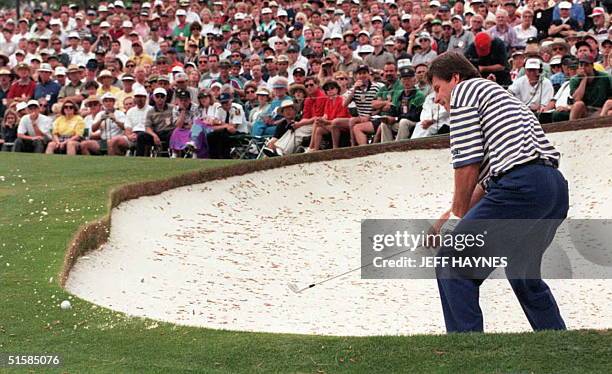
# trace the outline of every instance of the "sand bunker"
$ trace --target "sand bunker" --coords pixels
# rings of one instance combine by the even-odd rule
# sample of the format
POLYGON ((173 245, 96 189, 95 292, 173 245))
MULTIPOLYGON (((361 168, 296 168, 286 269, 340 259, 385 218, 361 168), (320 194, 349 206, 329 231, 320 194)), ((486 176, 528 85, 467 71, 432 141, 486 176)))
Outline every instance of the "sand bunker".
MULTIPOLYGON (((111 235, 107 244, 79 259, 70 274, 66 288, 76 295, 97 304, 132 315, 189 325, 236 330, 333 335, 382 335, 444 333, 444 324, 435 280, 361 280, 359 271, 296 295, 286 287, 289 282, 306 285, 360 266, 360 220, 366 218, 435 218, 451 204, 452 174, 448 149, 381 154, 362 158, 291 166, 172 190, 157 196, 141 198, 124 203, 113 210, 111 235)), ((549 136, 563 154, 562 169, 571 184, 571 216, 575 218, 612 218, 612 178, 612 130, 605 128, 575 132, 555 133, 549 136)), ((612 282, 608 280, 549 280, 569 329, 612 327, 612 282)), ((481 292, 486 331, 506 332, 531 330, 506 280, 486 280, 481 292)))

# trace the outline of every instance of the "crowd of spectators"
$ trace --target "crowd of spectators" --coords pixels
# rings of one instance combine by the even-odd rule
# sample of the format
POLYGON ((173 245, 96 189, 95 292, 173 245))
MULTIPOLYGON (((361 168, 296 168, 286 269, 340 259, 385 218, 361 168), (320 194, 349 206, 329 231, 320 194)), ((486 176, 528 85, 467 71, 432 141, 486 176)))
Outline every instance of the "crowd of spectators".
POLYGON ((342 0, 247 1, 157 0, 151 2, 118 0, 84 8, 80 3, 29 9, 3 9, 0 13, 0 143, 2 151, 145 156, 160 146, 176 157, 188 151, 201 158, 230 158, 243 139, 267 139, 262 153, 272 156, 330 148, 412 139, 449 132, 449 112, 435 102, 435 94, 426 79, 428 64, 444 51, 462 53, 476 66, 482 76, 504 86, 544 123, 612 114, 612 28, 610 22, 611 1, 479 0, 394 0, 372 1, 342 0))

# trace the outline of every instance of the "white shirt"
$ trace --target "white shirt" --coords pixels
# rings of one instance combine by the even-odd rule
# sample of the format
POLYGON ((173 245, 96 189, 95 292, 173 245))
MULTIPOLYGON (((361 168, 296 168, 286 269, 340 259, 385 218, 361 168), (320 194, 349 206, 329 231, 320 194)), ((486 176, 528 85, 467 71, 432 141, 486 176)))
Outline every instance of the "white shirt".
POLYGON ((140 131, 145 131, 145 120, 146 114, 151 107, 150 105, 146 105, 141 109, 135 106, 128 110, 126 116, 127 118, 125 123, 125 127, 130 129, 135 132, 140 131))
POLYGON ((568 107, 568 100, 570 97, 570 84, 569 80, 568 80, 561 85, 559 89, 555 95, 553 99, 555 100, 555 108, 562 107, 568 107))
MULTIPOLYGON (((51 139, 51 132, 53 125, 53 119, 45 115, 39 114, 37 119, 35 122, 37 123, 38 127, 48 139, 51 139)), ((21 118, 18 128, 17 133, 20 134, 24 134, 30 136, 37 136, 35 131, 31 120, 30 115, 26 115, 21 118)))
MULTIPOLYGON (((99 128, 101 132, 101 138, 103 139, 110 140, 112 137, 123 134, 124 130, 119 127, 112 119, 108 119, 102 121, 99 128)), ((122 111, 115 109, 113 113, 118 121, 125 125, 126 121, 126 115, 122 111)), ((94 119, 94 123, 100 121, 106 112, 103 110, 98 113, 94 119)))
POLYGON ((427 95, 423 104, 419 122, 417 123, 412 135, 411 138, 412 139, 435 135, 443 125, 450 125, 450 114, 446 111, 444 107, 434 102, 436 93, 432 92, 427 95), (425 130, 421 125, 421 123, 427 120, 433 120, 433 123, 425 130))
POLYGON ((71 58, 71 62, 72 64, 85 66, 90 59, 95 59, 96 55, 92 52, 87 53, 83 51, 81 51, 74 54, 71 58))
POLYGON ((534 86, 531 85, 526 75, 524 75, 516 79, 508 89, 510 92, 528 107, 533 104, 537 104, 543 106, 547 105, 553 97, 554 91, 552 84, 549 79, 541 77, 539 82, 534 86))
MULTIPOLYGON (((236 103, 232 103, 229 115, 229 124, 236 125, 237 131, 240 132, 247 133, 248 129, 244 110, 241 105, 236 103)), ((214 118, 226 123, 227 113, 220 104, 216 109, 214 116, 214 118)))

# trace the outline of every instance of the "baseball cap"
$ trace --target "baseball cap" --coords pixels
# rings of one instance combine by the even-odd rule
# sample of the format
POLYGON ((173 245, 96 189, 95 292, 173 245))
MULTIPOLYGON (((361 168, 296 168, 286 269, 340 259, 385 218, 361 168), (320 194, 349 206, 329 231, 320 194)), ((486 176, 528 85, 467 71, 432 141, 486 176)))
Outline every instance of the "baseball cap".
POLYGON ((474 43, 477 54, 481 57, 489 55, 491 48, 491 44, 492 40, 490 35, 486 32, 479 32, 475 37, 474 43))
POLYGON ((27 107, 31 106, 35 106, 40 107, 40 105, 38 101, 36 100, 29 100, 26 105, 27 107))
POLYGON ((294 105, 293 101, 291 100, 283 100, 280 105, 279 109, 283 109, 289 107, 293 107, 294 105))
POLYGON ((525 65, 525 69, 540 69, 541 67, 541 63, 540 59, 534 58, 530 58, 526 60, 525 65))
POLYGON ((187 14, 185 10, 183 9, 178 9, 177 11, 176 9, 175 15, 178 16, 186 16, 187 14))
POLYGON ((101 96, 101 101, 108 100, 115 100, 116 102, 116 98, 115 95, 109 92, 106 93, 101 96))
POLYGON ((298 67, 293 70, 293 75, 295 76, 297 74, 301 74, 305 76, 306 75, 306 71, 302 68, 300 67, 298 67))
POLYGON ((127 20, 125 22, 124 20, 121 27, 124 28, 131 28, 133 27, 133 23, 131 21, 127 20))
POLYGON ((571 9, 573 4, 567 1, 563 1, 559 3, 559 9, 571 9))
POLYGON ((561 65, 562 61, 562 60, 561 56, 555 55, 557 56, 552 57, 550 61, 549 62, 550 65, 561 65))
POLYGON ((176 91, 176 97, 179 99, 190 99, 190 93, 186 90, 180 89, 176 91))
POLYGON ((382 17, 377 15, 377 16, 372 17, 371 22, 377 22, 377 21, 382 23, 383 21, 382 17))
POLYGON ((161 94, 165 96, 167 96, 167 93, 165 89, 160 87, 156 88, 153 92, 154 95, 161 94))
POLYGON ((44 64, 41 64, 38 70, 38 72, 46 72, 53 73, 53 70, 50 64, 46 63, 42 63, 44 64))
POLYGON ((400 77, 404 78, 407 77, 414 77, 415 75, 415 70, 411 67, 406 67, 401 69, 400 70, 400 77))
POLYGON ((588 16, 590 17, 601 16, 605 16, 606 11, 602 8, 604 7, 596 7, 594 8, 593 8, 591 15, 588 16))
POLYGON ((134 90, 134 96, 148 96, 146 89, 139 85, 134 90))
MULTIPOLYGON (((24 102, 19 102, 16 106, 16 111, 19 112, 19 111, 27 109, 28 105, 24 102)), ((38 102, 37 103, 38 105, 38 102)))
POLYGON ((369 73, 370 72, 370 68, 369 66, 365 64, 361 64, 356 68, 354 72, 357 73, 362 72, 360 71, 365 71, 369 73))
POLYGON ((232 95, 228 93, 222 93, 219 97, 219 102, 224 103, 222 102, 227 102, 232 100, 232 95))

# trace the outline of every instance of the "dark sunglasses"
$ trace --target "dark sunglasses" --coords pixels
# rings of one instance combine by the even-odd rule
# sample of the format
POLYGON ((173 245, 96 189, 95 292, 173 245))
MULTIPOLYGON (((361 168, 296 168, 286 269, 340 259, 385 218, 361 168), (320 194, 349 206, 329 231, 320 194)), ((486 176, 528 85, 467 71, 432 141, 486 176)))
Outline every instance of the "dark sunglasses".
POLYGON ((336 78, 336 80, 347 80, 347 78, 345 77, 340 77, 336 78))
POLYGON ((155 94, 155 98, 165 98, 165 95, 161 94, 155 94))
POLYGON ((305 87, 313 87, 316 85, 312 83, 309 84, 306 84, 305 87))
POLYGON ((65 104, 64 109, 75 109, 75 107, 71 105, 66 105, 65 104))
POLYGON ((255 91, 253 90, 248 90, 244 91, 248 94, 251 93, 255 93, 255 91))

